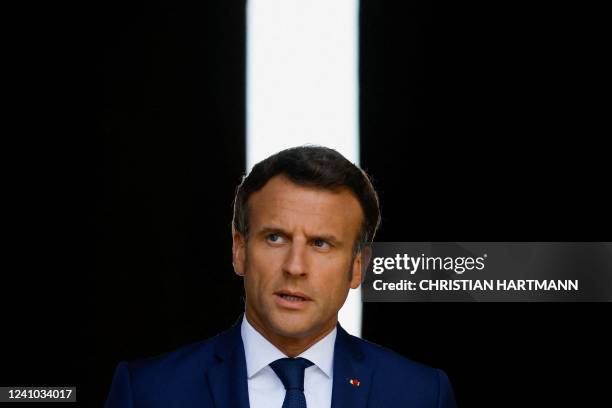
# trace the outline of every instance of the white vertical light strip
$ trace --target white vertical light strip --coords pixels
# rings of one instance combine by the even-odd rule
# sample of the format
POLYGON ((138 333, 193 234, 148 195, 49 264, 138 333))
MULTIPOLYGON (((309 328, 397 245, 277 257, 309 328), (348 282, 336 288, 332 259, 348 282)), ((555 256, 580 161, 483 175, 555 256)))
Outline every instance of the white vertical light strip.
MULTIPOLYGON (((358 0, 247 0, 247 171, 251 169, 254 164, 272 154, 289 147, 306 144, 319 144, 336 149, 351 161, 358 164, 359 153, 358 110, 358 0)), ((340 322, 347 331, 354 335, 361 336, 361 312, 360 289, 350 291, 349 297, 339 316, 340 322)))

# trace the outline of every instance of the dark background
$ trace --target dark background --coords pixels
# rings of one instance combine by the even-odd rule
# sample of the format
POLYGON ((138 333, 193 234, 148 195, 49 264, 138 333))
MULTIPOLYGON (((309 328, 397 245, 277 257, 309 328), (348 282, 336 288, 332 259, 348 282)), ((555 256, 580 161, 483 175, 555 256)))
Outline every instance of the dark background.
MULTIPOLYGON (((219 0, 204 2, 96 2, 85 5, 46 5, 20 14, 13 36, 11 109, 6 112, 17 126, 6 146, 6 272, 2 292, 6 314, 1 371, 3 385, 78 385, 79 406, 102 406, 118 361, 155 355, 211 336, 232 325, 243 308, 241 281, 232 273, 230 224, 233 193, 245 166, 245 17, 243 1, 219 0)), ((603 113, 603 53, 601 11, 586 7, 509 3, 436 4, 424 1, 401 2, 362 0, 360 54, 361 165, 371 174, 381 197, 383 220, 378 241, 609 241, 609 187, 603 113)), ((500 406, 605 405, 611 341, 608 304, 444 304, 440 303, 376 304, 364 304, 363 337, 448 372, 461 407, 500 406)))

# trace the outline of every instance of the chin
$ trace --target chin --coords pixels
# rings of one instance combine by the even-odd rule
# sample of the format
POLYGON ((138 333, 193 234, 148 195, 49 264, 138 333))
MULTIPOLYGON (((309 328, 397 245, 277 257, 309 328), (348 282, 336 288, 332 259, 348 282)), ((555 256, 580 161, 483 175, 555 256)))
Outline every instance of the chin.
POLYGON ((301 316, 282 316, 276 319, 273 319, 272 324, 278 334, 283 336, 296 338, 305 337, 316 331, 316 325, 311 322, 306 318, 301 316))

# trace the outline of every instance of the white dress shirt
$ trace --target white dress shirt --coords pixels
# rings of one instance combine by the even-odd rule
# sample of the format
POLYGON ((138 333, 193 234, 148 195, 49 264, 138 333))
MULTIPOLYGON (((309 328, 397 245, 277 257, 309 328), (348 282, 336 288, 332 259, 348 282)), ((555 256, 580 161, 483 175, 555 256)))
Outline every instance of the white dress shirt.
MULTIPOLYGON (((249 400, 250 408, 281 408, 283 403, 286 391, 282 382, 269 365, 277 359, 288 357, 265 338, 249 323, 245 314, 241 326, 241 334, 245 351, 249 400)), ((308 408, 326 408, 331 407, 331 403, 333 379, 333 354, 337 330, 335 327, 330 333, 298 356, 309 360, 315 364, 305 369, 304 378, 304 392, 308 408)))

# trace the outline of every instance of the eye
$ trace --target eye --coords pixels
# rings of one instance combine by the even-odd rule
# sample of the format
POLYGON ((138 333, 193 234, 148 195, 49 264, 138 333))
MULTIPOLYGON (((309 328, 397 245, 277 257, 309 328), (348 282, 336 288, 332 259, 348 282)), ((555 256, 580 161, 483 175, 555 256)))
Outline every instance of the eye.
POLYGON ((316 247, 324 249, 328 249, 331 247, 330 244, 325 241, 320 239, 317 239, 313 241, 313 245, 316 247))
POLYGON ((267 241, 273 243, 278 243, 282 242, 282 238, 279 234, 273 233, 272 234, 268 234, 266 237, 267 241))

